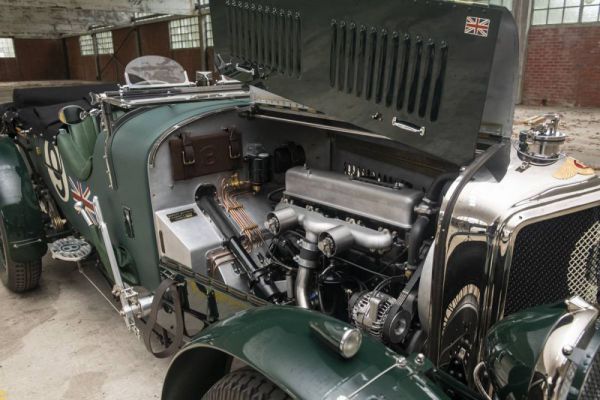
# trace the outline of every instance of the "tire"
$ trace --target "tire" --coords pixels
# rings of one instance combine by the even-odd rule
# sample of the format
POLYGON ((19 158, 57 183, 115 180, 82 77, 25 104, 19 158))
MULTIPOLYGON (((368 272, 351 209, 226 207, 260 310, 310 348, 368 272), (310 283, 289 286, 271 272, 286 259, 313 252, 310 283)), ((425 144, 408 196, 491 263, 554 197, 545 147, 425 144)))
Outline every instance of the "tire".
POLYGON ((41 278, 42 266, 42 262, 41 258, 32 262, 24 263, 16 263, 10 259, 8 251, 8 244, 6 238, 4 223, 0 217, 0 278, 5 286, 10 290, 18 293, 28 291, 37 287, 41 278))
POLYGON ((292 400, 289 396, 264 376, 258 372, 250 368, 244 368, 231 372, 216 382, 202 398, 202 400, 292 400))

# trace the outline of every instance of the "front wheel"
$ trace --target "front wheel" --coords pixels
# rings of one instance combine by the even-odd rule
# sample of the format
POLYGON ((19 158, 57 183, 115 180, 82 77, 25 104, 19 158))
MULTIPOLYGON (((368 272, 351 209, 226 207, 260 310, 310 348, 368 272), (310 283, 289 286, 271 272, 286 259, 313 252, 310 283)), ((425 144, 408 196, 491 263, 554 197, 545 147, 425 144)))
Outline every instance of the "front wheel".
POLYGON ((41 259, 25 263, 18 263, 11 260, 8 250, 8 245, 4 223, 0 217, 0 279, 7 288, 14 292, 24 292, 32 289, 38 286, 40 280, 42 269, 42 261, 41 259))
POLYGON ((292 400, 289 396, 264 376, 258 372, 250 368, 244 368, 231 372, 216 382, 202 398, 202 400, 292 400))

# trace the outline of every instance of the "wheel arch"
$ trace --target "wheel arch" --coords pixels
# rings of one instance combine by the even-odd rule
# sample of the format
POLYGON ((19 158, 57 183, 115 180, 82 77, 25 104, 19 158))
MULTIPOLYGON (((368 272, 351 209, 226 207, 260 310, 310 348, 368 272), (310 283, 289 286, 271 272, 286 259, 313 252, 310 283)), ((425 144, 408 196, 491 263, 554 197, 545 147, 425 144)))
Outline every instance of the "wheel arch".
POLYGON ((233 356, 221 349, 202 345, 194 345, 192 344, 177 354, 170 364, 164 383, 161 400, 197 400, 209 390, 211 386, 228 373, 233 359, 233 356))
POLYGON ((390 370, 390 366, 395 364, 400 356, 388 349, 383 344, 368 336, 363 336, 362 348, 352 359, 343 359, 339 354, 323 345, 310 327, 310 322, 319 321, 337 324, 345 323, 319 313, 293 307, 279 306, 266 306, 243 311, 204 330, 173 359, 166 376, 162 394, 162 400, 188 400, 201 398, 212 385, 229 372, 232 362, 236 359, 260 373, 293 398, 325 399, 348 395, 364 384, 364 376, 383 375, 364 390, 365 396, 377 394, 392 398, 397 397, 408 399, 442 399, 447 397, 423 373, 431 367, 430 363, 421 364, 413 362, 414 356, 406 357, 404 366, 390 370), (419 385, 412 379, 419 375, 419 385))

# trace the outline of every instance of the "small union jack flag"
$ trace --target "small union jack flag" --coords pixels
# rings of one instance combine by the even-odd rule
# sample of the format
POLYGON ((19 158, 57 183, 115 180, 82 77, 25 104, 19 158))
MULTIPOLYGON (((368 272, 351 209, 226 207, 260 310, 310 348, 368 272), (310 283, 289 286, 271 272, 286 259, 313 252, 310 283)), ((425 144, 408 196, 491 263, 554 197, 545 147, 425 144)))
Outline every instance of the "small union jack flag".
POLYGON ((490 19, 475 17, 467 16, 466 20, 464 33, 481 37, 488 37, 488 33, 490 25, 490 19))
POLYGON ((81 201, 87 212, 91 217, 95 219, 95 208, 92 202, 89 198, 91 193, 90 188, 85 185, 79 181, 76 181, 69 177, 69 182, 71 189, 71 193, 73 198, 75 202, 81 201))

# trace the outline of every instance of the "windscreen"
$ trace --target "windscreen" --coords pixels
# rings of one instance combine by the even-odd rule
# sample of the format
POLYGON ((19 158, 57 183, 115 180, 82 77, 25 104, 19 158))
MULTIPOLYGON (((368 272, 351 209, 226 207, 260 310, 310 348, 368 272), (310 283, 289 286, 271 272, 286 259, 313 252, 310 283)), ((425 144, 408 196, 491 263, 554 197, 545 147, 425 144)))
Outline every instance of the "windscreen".
POLYGON ((173 60, 160 56, 143 56, 132 61, 126 66, 125 73, 125 77, 128 85, 135 87, 157 86, 170 85, 180 85, 189 83, 186 72, 180 64, 173 60))

